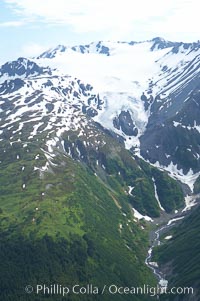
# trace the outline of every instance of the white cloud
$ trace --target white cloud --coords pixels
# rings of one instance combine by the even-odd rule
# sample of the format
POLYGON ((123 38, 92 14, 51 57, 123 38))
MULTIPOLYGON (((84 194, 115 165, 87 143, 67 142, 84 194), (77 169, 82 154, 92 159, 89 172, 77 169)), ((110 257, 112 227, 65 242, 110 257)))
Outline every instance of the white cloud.
POLYGON ((42 45, 35 43, 27 43, 29 44, 25 44, 20 51, 20 56, 31 57, 35 57, 39 55, 45 51, 47 50, 47 46, 42 45))
POLYGON ((97 32, 106 32, 108 37, 125 37, 132 35, 134 39, 134 32, 140 31, 144 33, 148 32, 155 36, 159 32, 163 35, 173 35, 175 31, 183 34, 191 32, 198 37, 199 28, 198 5, 198 0, 170 0, 166 1, 154 0, 140 0, 136 1, 132 0, 48 0, 5 0, 16 13, 23 18, 28 18, 33 21, 42 22, 55 25, 69 25, 71 29, 78 33, 97 32))
POLYGON ((8 22, 4 22, 0 23, 0 27, 19 27, 24 25, 26 23, 22 21, 6 21, 8 22))

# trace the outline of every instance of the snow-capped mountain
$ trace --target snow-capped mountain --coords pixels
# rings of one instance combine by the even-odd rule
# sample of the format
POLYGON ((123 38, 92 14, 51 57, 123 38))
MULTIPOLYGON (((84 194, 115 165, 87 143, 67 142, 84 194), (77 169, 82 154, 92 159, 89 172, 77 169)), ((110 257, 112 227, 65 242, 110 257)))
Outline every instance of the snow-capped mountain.
POLYGON ((67 69, 72 74, 88 80, 99 93, 100 97, 104 102, 103 110, 94 118, 101 124, 124 138, 125 146, 157 166, 163 168, 189 184, 191 189, 199 174, 199 100, 198 96, 200 63, 200 43, 187 43, 166 41, 161 38, 156 38, 150 41, 142 42, 101 42, 72 47, 57 47, 46 52, 39 58, 54 58, 50 60, 43 59, 42 63, 57 67, 65 73, 67 69), (189 137, 173 141, 172 137, 176 137, 178 129, 180 136, 189 137), (187 124, 182 124, 183 117, 187 124))
POLYGON ((100 124, 124 143, 126 148, 158 167, 168 170, 173 176, 186 183, 193 189, 193 185, 199 174, 200 169, 199 156, 200 123, 199 112, 200 98, 199 94, 200 50, 200 43, 190 43, 172 42, 159 38, 143 42, 100 42, 71 47, 60 45, 45 52, 36 58, 30 59, 20 58, 13 62, 9 62, 3 65, 0 70, 0 100, 1 110, 0 139, 9 134, 11 142, 15 133, 23 133, 26 129, 26 125, 32 123, 32 130, 26 133, 26 139, 31 139, 39 131, 55 131, 58 138, 67 130, 79 130, 91 120, 100 124))
MULTIPOLYGON (((10 146, 21 143, 26 147, 28 143, 34 143, 38 139, 38 135, 42 134, 46 148, 43 152, 46 158, 45 166, 40 167, 41 171, 48 169, 49 165, 52 164, 52 160, 55 155, 56 148, 62 152, 66 152, 71 155, 69 147, 66 151, 64 141, 61 135, 71 130, 77 132, 79 136, 86 135, 85 132, 89 135, 95 134, 90 132, 90 127, 91 119, 87 117, 93 117, 99 113, 96 112, 102 110, 102 102, 97 94, 93 93, 93 87, 89 84, 84 84, 82 81, 67 75, 63 76, 58 75, 56 71, 51 70, 48 68, 41 68, 34 62, 25 58, 21 58, 16 61, 3 65, 0 70, 1 74, 0 81, 1 79, 0 91, 1 95, 0 100, 0 141, 5 152, 8 146, 10 146)), ((101 139, 98 141, 98 133, 95 138, 97 145, 101 144, 101 139)), ((77 152, 81 158, 82 151, 77 148, 77 152)))
MULTIPOLYGON (((131 287, 133 280, 136 287, 141 287, 145 282, 154 288, 157 281, 147 266, 148 258, 152 258, 153 245, 157 246, 163 230, 171 230, 171 222, 180 222, 198 201, 200 190, 200 94, 199 71, 200 43, 189 44, 166 41, 160 38, 156 38, 150 41, 140 42, 100 42, 71 47, 61 45, 47 51, 35 58, 19 58, 11 62, 7 62, 0 67, 0 211, 1 218, 0 255, 3 260, 1 277, 2 291, 4 300, 26 300, 24 288, 30 287, 39 280, 48 283, 58 283, 64 286, 79 283, 82 288, 93 282, 103 288, 105 280, 109 283, 117 283, 122 287, 131 287), (153 223, 155 227, 155 240, 151 232, 151 242, 147 238, 150 227, 147 223, 153 223), (12 291, 7 285, 12 282, 12 291)), ((188 284, 198 288, 198 273, 194 275, 197 255, 199 210, 194 210, 188 217, 185 226, 180 226, 176 244, 174 239, 176 231, 170 236, 169 245, 174 246, 165 257, 169 262, 166 269, 173 272, 172 282, 183 275, 187 275, 188 284), (190 244, 191 264, 184 265, 188 258, 188 246, 190 244), (172 263, 178 249, 178 261, 176 265, 172 263), (180 264, 180 251, 184 257, 180 264), (175 270, 179 264, 184 269, 175 270)), ((144 294, 133 300, 149 300, 149 296, 144 294)), ((116 300, 126 299, 126 295, 116 294, 116 300)), ((182 287, 186 284, 181 282, 178 286, 182 287)), ((162 244, 163 250, 169 250, 162 244)), ((199 289, 195 295, 199 296, 199 289)), ((57 296, 46 296, 52 298, 57 296)))

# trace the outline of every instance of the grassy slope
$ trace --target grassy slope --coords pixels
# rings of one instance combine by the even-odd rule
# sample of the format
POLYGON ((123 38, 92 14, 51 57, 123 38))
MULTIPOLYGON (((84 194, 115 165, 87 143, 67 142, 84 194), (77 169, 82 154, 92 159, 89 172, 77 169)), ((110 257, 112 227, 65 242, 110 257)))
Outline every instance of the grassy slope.
MULTIPOLYGON (((1 169, 0 176, 1 186, 0 190, 1 238, 1 273, 2 295, 4 300, 28 300, 23 288, 27 283, 33 285, 38 282, 66 284, 72 285, 78 283, 92 283, 101 287, 105 284, 114 283, 124 286, 131 286, 146 283, 153 283, 150 273, 143 263, 146 251, 147 236, 134 222, 126 198, 121 198, 124 210, 128 213, 125 217, 118 205, 120 203, 120 193, 112 191, 87 167, 61 154, 54 160, 59 166, 52 166, 50 172, 40 174, 38 170, 34 171, 34 166, 44 166, 45 159, 39 147, 30 144, 26 147, 20 147, 20 144, 16 143, 11 146, 6 145, 2 146, 7 152, 1 151, 1 169), (39 152, 40 157, 37 161, 34 159, 39 152), (12 290, 8 284, 12 283, 12 290), (26 167, 22 172, 22 166, 26 167), (26 187, 22 188, 25 182, 26 187)), ((90 300, 90 296, 80 298, 71 296, 71 300, 90 300)), ((129 300, 127 296, 122 298, 118 295, 115 300, 129 300)), ((61 300, 54 296, 43 300, 61 300)), ((104 296, 104 301, 110 298, 104 296)), ((136 296, 135 300, 140 300, 136 296)))
MULTIPOLYGON (((24 292, 24 285, 43 282, 48 284, 57 283, 66 285, 93 283, 99 287, 112 283, 128 287, 146 284, 152 285, 156 283, 149 270, 144 264, 148 244, 147 233, 140 228, 139 223, 135 223, 130 207, 131 203, 143 213, 153 216, 159 216, 159 209, 154 193, 152 180, 146 171, 146 164, 140 168, 136 162, 127 151, 114 140, 102 133, 105 143, 97 149, 89 146, 84 148, 84 142, 77 138, 76 133, 68 133, 65 138, 65 144, 70 146, 74 159, 58 151, 53 161, 58 166, 52 165, 48 172, 41 172, 34 169, 35 166, 40 167, 45 165, 46 159, 41 148, 45 148, 42 134, 28 144, 19 142, 11 144, 5 139, 1 144, 0 161, 0 190, 1 242, 0 255, 3 259, 1 263, 1 274, 2 292, 4 301, 16 300, 37 300, 37 296, 27 297, 24 292), (78 143, 84 157, 81 163, 76 156, 76 148, 72 149, 72 143, 78 143), (128 185, 136 187, 133 196, 128 195, 128 185), (12 289, 8 284, 12 282, 12 289)), ((79 297, 72 295, 69 300, 90 300, 89 295, 79 297)), ((130 300, 130 296, 115 295, 115 300, 130 300)), ((92 296, 91 300, 111 300, 110 296, 102 297, 92 296)), ((132 300, 149 300, 147 296, 131 296, 132 300)), ((43 300, 61 300, 60 297, 50 297, 43 300)))

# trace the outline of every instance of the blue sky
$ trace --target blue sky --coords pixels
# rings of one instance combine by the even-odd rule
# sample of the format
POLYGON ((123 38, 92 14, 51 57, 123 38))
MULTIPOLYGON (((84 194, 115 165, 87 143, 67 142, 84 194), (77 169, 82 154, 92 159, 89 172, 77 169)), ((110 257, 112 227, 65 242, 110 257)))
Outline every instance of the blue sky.
POLYGON ((160 36, 168 40, 190 42, 196 41, 200 39, 199 34, 200 22, 198 8, 198 0, 167 0, 169 1, 156 0, 91 0, 0 0, 0 35, 1 39, 0 48, 0 63, 22 56, 32 56, 37 55, 49 48, 57 46, 58 44, 75 45, 101 40, 125 40, 129 41, 133 40, 140 41, 150 39, 157 36, 160 36))

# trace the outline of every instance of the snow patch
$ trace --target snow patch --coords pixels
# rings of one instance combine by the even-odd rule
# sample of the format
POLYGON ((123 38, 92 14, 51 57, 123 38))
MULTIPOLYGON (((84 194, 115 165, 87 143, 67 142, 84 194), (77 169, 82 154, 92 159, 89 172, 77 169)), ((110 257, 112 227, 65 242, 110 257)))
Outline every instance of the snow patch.
POLYGON ((168 240, 169 240, 174 236, 170 235, 168 236, 167 236, 163 239, 168 240))
POLYGON ((184 209, 181 211, 184 212, 191 209, 192 207, 196 205, 196 197, 192 196, 186 196, 185 199, 185 205, 186 205, 184 209))
POLYGON ((170 220, 170 222, 169 220, 167 224, 168 226, 175 222, 183 219, 185 217, 183 216, 182 217, 178 217, 170 220))
POLYGON ((158 203, 159 207, 162 211, 166 211, 165 210, 162 206, 159 199, 157 191, 157 187, 155 181, 155 180, 152 176, 152 180, 154 185, 154 189, 155 197, 158 203))
POLYGON ((145 219, 147 221, 153 222, 153 219, 146 215, 145 216, 139 213, 136 209, 132 208, 132 209, 134 213, 134 217, 138 219, 138 220, 143 219, 145 219))
POLYGON ((184 174, 182 169, 178 169, 177 164, 175 166, 172 161, 168 166, 165 166, 161 165, 158 161, 154 164, 153 165, 160 169, 168 171, 170 176, 175 179, 180 181, 185 184, 188 185, 192 192, 193 192, 194 186, 195 181, 196 181, 200 174, 200 172, 196 173, 194 173, 192 169, 189 170, 187 174, 184 174))
POLYGON ((132 192, 134 188, 134 186, 128 186, 129 189, 128 194, 132 196, 133 196, 132 193, 132 192))

